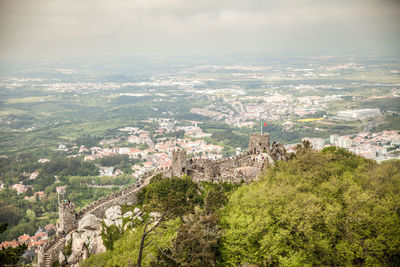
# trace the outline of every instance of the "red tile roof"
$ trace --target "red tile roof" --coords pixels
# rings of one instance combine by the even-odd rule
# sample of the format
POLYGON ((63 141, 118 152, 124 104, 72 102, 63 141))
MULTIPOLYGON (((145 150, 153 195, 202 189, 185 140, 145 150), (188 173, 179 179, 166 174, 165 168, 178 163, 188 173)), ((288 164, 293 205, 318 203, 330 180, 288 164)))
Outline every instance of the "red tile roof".
POLYGON ((18 241, 24 243, 30 239, 30 236, 26 234, 22 235, 18 238, 18 241))
POLYGON ((41 241, 30 242, 28 245, 28 247, 33 247, 31 246, 36 247, 37 247, 46 243, 48 241, 46 240, 39 240, 41 241))
POLYGON ((13 241, 4 241, 4 242, 0 244, 0 247, 1 249, 11 247, 15 248, 16 247, 20 245, 21 243, 15 240, 11 240, 13 241))

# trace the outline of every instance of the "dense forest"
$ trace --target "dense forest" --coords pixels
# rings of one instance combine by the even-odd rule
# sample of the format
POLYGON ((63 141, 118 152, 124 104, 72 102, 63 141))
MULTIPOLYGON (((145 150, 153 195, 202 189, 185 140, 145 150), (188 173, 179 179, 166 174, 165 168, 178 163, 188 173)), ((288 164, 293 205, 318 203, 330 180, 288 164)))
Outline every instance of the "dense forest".
POLYGON ((138 194, 138 203, 134 206, 123 206, 124 211, 140 208, 145 214, 142 220, 135 220, 126 231, 104 228, 103 240, 108 249, 105 253, 90 256, 81 266, 237 266, 241 264, 260 266, 310 266, 314 265, 345 266, 367 265, 384 266, 400 266, 400 161, 390 161, 379 164, 332 146, 317 153, 305 145, 298 148, 297 154, 287 162, 279 162, 263 171, 259 180, 249 184, 231 185, 227 184, 195 183, 188 177, 164 179, 158 176, 138 194), (150 214, 156 212, 158 219, 150 214))
MULTIPOLYGON (((14 157, 0 157, 0 184, 4 182, 5 188, 0 191, 0 223, 8 223, 8 228, 0 234, 0 241, 16 239, 21 235, 26 234, 31 235, 35 233, 40 225, 43 227, 50 223, 55 223, 58 216, 58 197, 56 191, 56 186, 65 186, 67 190, 66 198, 74 202, 78 209, 104 196, 117 190, 122 186, 130 184, 136 181, 131 175, 123 175, 116 177, 98 177, 98 168, 94 163, 86 162, 80 157, 75 158, 57 157, 45 163, 38 163, 38 158, 29 153, 25 153, 14 157), (9 186, 20 182, 28 187, 27 192, 19 194, 9 186), (24 173, 30 173, 36 171, 39 173, 36 179, 30 179, 28 175, 21 175, 24 173), (33 194, 40 191, 44 193, 44 198, 33 194)), ((124 170, 130 170, 129 158, 121 156, 102 158, 103 163, 112 163, 124 170)))

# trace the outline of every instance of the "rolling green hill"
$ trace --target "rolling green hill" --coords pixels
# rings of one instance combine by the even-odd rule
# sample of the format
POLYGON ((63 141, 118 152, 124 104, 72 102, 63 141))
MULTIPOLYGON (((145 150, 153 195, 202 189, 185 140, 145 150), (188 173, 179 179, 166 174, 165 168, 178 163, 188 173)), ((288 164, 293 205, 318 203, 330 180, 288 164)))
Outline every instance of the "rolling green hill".
MULTIPOLYGON (((161 213, 168 211, 166 219, 161 221, 151 236, 145 236, 145 244, 142 262, 144 266, 237 266, 241 264, 252 264, 256 266, 310 266, 314 265, 343 266, 371 265, 398 266, 400 261, 400 161, 391 161, 379 164, 337 148, 327 148, 320 152, 316 152, 303 148, 298 152, 296 157, 286 162, 279 162, 276 166, 266 169, 260 180, 252 183, 234 186, 203 183, 198 185, 192 184, 188 178, 175 178, 167 180, 156 179, 140 194, 138 207, 145 211, 157 211, 161 213)), ((137 263, 141 242, 146 224, 146 216, 142 222, 135 221, 133 228, 124 232, 115 240, 111 240, 114 249, 98 255, 93 255, 83 262, 80 266, 130 266, 137 263)), ((135 207, 123 207, 130 210, 135 207)))

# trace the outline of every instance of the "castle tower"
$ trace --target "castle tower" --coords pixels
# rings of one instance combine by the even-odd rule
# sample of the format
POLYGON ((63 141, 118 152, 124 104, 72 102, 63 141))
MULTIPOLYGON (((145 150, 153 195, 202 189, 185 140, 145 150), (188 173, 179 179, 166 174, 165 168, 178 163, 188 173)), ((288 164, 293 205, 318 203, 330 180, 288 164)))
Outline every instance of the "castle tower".
POLYGON ((77 219, 75 213, 75 207, 73 203, 69 201, 63 201, 65 202, 59 204, 59 225, 57 230, 57 234, 60 235, 68 233, 71 230, 76 228, 77 226, 77 219))
POLYGON ((172 151, 172 174, 173 176, 177 176, 179 177, 187 173, 187 168, 186 159, 187 161, 186 154, 186 150, 182 149, 176 149, 172 151))
POLYGON ((249 146, 249 150, 254 154, 259 154, 265 151, 265 152, 269 153, 270 151, 270 138, 268 133, 261 134, 259 133, 251 133, 250 135, 249 146))

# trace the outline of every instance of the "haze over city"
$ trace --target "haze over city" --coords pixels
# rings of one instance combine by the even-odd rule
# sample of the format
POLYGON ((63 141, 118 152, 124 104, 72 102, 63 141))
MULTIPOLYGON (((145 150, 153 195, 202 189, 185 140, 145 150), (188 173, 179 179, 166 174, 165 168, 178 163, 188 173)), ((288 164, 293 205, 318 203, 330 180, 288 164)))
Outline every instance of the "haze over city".
POLYGON ((380 0, 15 0, 0 0, 0 266, 70 267, 136 266, 400 266, 400 1, 380 0))
POLYGON ((237 51, 243 51, 253 53, 265 53, 296 51, 332 52, 374 50, 381 52, 397 52, 400 41, 400 2, 388 0, 346 0, 324 1, 312 0, 256 1, 220 0, 222 1, 152 0, 147 1, 111 0, 64 1, 60 0, 26 1, 21 0, 0 0, 0 60, 15 60, 50 59, 126 55, 167 55, 171 56, 224 54, 237 51))

